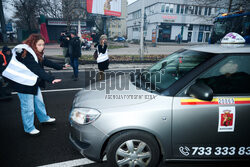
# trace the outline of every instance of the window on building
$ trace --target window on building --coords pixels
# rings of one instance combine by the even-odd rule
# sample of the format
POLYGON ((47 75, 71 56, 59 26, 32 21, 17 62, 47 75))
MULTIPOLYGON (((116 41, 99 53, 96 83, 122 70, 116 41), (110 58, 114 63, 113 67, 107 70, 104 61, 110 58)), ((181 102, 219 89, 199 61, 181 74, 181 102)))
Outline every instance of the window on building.
POLYGON ((203 14, 202 13, 202 11, 203 7, 199 7, 199 15, 203 14))
POLYGON ((174 5, 172 4, 170 4, 170 13, 173 13, 174 7, 174 5))
POLYGON ((169 13, 169 4, 166 4, 166 13, 169 13))
POLYGON ((200 31, 204 31, 204 25, 200 25, 199 30, 200 31))
POLYGON ((194 6, 189 6, 189 8, 190 14, 194 14, 194 6))
POLYGON ((205 7, 204 14, 205 15, 207 15, 208 11, 208 7, 205 7))
POLYGON ((86 2, 82 1, 80 1, 80 7, 83 8, 84 8, 84 6, 86 2))
POLYGON ((179 14, 180 12, 180 5, 178 4, 176 9, 176 13, 179 14))
POLYGON ((128 14, 128 20, 134 19, 133 18, 133 14, 128 14))
POLYGON ((165 5, 162 5, 161 10, 162 14, 165 10, 165 5))
POLYGON ((155 13, 155 6, 153 6, 155 5, 151 6, 151 12, 152 14, 155 13))
POLYGON ((188 28, 188 30, 193 30, 193 25, 191 23, 188 28))
POLYGON ((139 28, 133 28, 133 31, 139 31, 139 28))
POLYGON ((212 28, 208 25, 206 26, 205 27, 205 31, 210 31, 211 29, 212 28))
POLYGON ((145 8, 145 14, 148 15, 149 15, 149 8, 147 8, 149 7, 145 8))
POLYGON ((181 5, 181 14, 185 13, 184 12, 184 5, 181 5))
POLYGON ((188 14, 188 6, 185 6, 185 14, 188 14))
POLYGON ((211 13, 211 8, 209 8, 208 10, 208 14, 210 17, 211 13))
POLYGON ((198 13, 198 6, 195 6, 195 12, 194 12, 196 16, 198 13))

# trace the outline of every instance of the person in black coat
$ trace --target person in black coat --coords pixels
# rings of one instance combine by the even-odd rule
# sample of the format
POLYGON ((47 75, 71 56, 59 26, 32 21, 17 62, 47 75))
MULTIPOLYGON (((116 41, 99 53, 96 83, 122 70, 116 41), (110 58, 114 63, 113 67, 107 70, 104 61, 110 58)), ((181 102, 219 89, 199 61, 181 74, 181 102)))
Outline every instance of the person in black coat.
POLYGON ((39 34, 31 34, 26 41, 23 42, 26 47, 23 46, 17 49, 13 53, 16 59, 11 60, 9 64, 3 73, 4 77, 8 78, 8 81, 11 86, 17 93, 20 101, 21 107, 21 112, 24 129, 25 133, 32 135, 36 135, 41 132, 35 128, 34 123, 34 112, 36 113, 37 117, 41 123, 50 123, 55 122, 56 119, 48 116, 46 110, 45 106, 41 92, 40 87, 45 87, 45 81, 54 84, 62 81, 61 79, 57 79, 44 71, 44 66, 52 67, 58 70, 63 69, 63 66, 58 65, 49 60, 44 57, 44 51, 45 39, 39 34), (24 78, 17 80, 14 78, 10 79, 13 75, 17 75, 15 72, 10 71, 15 71, 14 67, 15 68, 23 69, 22 74, 29 74, 32 79, 32 83, 33 84, 29 84, 27 80, 31 80, 31 79, 24 75, 20 75, 15 78, 24 78), (28 47, 33 50, 33 54, 28 51, 28 47), (22 67, 21 64, 23 64, 26 68, 22 67), (15 66, 15 64, 20 64, 19 66, 15 66), (32 76, 36 75, 38 77, 32 77, 32 76), (9 73, 6 72, 9 71, 9 73))
POLYGON ((2 77, 2 73, 5 69, 10 61, 11 57, 12 57, 12 53, 10 48, 8 46, 4 46, 2 49, 2 52, 0 54, 0 99, 6 99, 11 98, 11 90, 9 86, 7 81, 2 77))
POLYGON ((2 73, 2 72, 6 67, 10 60, 12 56, 12 54, 11 50, 8 46, 4 46, 2 49, 2 54, 4 54, 4 58, 1 54, 0 57, 0 73, 2 73), (5 63, 6 60, 6 65, 5 63))
POLYGON ((81 43, 79 37, 76 36, 76 32, 74 31, 70 31, 71 38, 69 44, 69 48, 68 52, 70 57, 71 65, 73 69, 74 73, 73 77, 74 81, 77 81, 78 79, 78 71, 79 61, 79 57, 81 57, 81 43))
POLYGON ((70 38, 67 34, 67 31, 63 31, 63 33, 62 31, 59 39, 60 43, 60 47, 62 47, 63 51, 63 55, 65 58, 65 66, 69 66, 70 62, 70 59, 68 53, 68 49, 70 38))

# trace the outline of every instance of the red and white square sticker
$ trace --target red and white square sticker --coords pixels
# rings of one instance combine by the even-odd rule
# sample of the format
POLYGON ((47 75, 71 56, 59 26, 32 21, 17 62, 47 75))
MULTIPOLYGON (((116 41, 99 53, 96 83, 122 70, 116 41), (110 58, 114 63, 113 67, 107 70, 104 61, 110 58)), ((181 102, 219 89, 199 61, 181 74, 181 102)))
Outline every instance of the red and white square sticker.
POLYGON ((234 131, 235 123, 235 107, 219 107, 219 117, 218 128, 218 132, 232 132, 234 131))

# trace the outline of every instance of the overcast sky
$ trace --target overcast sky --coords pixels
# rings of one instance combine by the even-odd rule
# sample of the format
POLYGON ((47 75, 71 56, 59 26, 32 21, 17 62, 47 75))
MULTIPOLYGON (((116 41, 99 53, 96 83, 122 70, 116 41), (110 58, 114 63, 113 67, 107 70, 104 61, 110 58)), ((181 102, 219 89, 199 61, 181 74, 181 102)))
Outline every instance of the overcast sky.
POLYGON ((128 4, 135 2, 137 0, 127 0, 128 2, 128 4))

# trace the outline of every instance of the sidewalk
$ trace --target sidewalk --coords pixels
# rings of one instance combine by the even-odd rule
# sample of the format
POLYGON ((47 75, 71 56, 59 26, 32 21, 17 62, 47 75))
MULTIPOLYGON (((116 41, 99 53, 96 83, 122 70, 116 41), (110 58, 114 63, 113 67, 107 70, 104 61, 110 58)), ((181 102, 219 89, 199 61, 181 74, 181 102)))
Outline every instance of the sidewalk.
MULTIPOLYGON (((174 43, 168 44, 170 43, 161 43, 155 47, 154 47, 149 44, 148 45, 145 49, 144 55, 162 55, 166 56, 174 52, 183 48, 188 47, 196 44, 184 43, 178 44, 174 43)), ((140 69, 144 68, 143 69, 147 68, 152 65, 156 62, 150 62, 144 63, 140 62, 122 63, 118 63, 110 61, 110 65, 109 66, 110 70, 117 70, 140 69)), ((139 52, 139 47, 141 47, 137 44, 128 44, 128 47, 121 48, 111 49, 108 50, 108 54, 113 56, 134 55, 140 55, 139 52)), ((60 48, 59 44, 47 44, 45 48, 45 54, 48 58, 56 60, 61 62, 65 61, 63 57, 58 55, 62 55, 62 48, 60 48)), ((87 63, 83 65, 79 65, 79 69, 98 70, 97 64, 94 62, 92 62, 87 64, 87 63)), ((89 51, 82 50, 82 56, 88 55, 92 56, 95 50, 92 45, 92 49, 89 51)))
MULTIPOLYGON (((123 70, 140 69, 144 69, 149 67, 153 65, 156 62, 148 63, 114 63, 110 62, 109 69, 110 70, 123 70)), ((79 64, 79 70, 98 70, 98 66, 97 63, 94 62, 90 64, 79 64)), ((64 62, 64 58, 60 57, 51 56, 47 56, 47 58, 55 61, 60 62, 60 64, 63 64, 64 62)), ((72 67, 70 67, 66 70, 73 70, 72 67)))
MULTIPOLYGON (((147 45, 144 50, 144 55, 168 55, 180 49, 191 46, 191 45, 195 45, 197 44, 183 43, 179 44, 173 43, 170 44, 168 43, 164 45, 163 43, 159 44, 155 47, 151 46, 151 44, 147 44, 147 45)), ((127 47, 111 49, 108 50, 109 55, 140 55, 139 48, 140 50, 140 45, 138 44, 130 44, 129 42, 128 47, 127 47)), ((56 55, 62 55, 62 48, 60 48, 59 44, 49 44, 45 46, 45 55, 53 56, 56 55)), ((93 55, 95 48, 94 49, 92 45, 92 49, 89 51, 82 50, 82 55, 93 55)))

